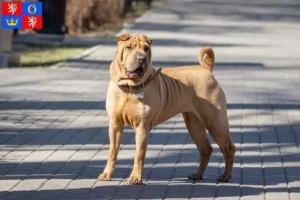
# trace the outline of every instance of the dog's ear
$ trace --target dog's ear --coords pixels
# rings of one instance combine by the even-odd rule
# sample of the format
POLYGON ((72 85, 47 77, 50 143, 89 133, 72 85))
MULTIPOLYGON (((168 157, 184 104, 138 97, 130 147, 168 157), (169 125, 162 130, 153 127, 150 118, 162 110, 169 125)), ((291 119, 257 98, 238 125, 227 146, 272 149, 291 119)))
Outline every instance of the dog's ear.
POLYGON ((150 45, 152 44, 152 40, 150 39, 148 39, 150 38, 144 35, 143 36, 142 34, 141 39, 146 42, 150 45))
POLYGON ((129 34, 124 34, 120 36, 117 38, 117 43, 119 43, 121 41, 126 41, 130 39, 131 37, 131 35, 129 34))

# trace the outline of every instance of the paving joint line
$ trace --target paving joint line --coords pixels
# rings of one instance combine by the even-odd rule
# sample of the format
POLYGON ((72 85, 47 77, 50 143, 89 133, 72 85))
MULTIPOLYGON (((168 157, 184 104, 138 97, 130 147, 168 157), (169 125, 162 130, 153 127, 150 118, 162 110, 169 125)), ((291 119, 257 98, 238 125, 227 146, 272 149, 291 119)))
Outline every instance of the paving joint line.
MULTIPOLYGON (((47 161, 48 158, 52 156, 55 152, 59 151, 60 148, 64 146, 70 141, 74 138, 78 136, 82 131, 92 120, 96 118, 97 114, 96 116, 89 120, 89 122, 81 129, 75 134, 66 141, 65 142, 65 143, 56 148, 48 157, 44 159, 44 161, 34 170, 36 170, 47 161)), ((58 171, 65 166, 65 165, 69 160, 78 150, 76 150, 73 154, 69 156, 70 157, 66 160, 65 164, 64 164, 51 175, 51 177, 55 176, 58 171)), ((85 114, 87 112, 82 112, 81 114, 77 116, 74 120, 69 123, 70 125, 73 122, 81 116, 85 114)), ((101 125, 101 129, 103 125, 105 125, 106 122, 105 122, 101 125)), ((66 129, 64 127, 59 133, 63 131, 64 130, 66 129)), ((45 181, 45 182, 51 179, 52 178, 50 178, 45 181)))
MULTIPOLYGON (((18 145, 13 149, 7 153, 1 156, 0 160, 2 159, 10 153, 13 152, 19 147, 23 145, 25 145, 32 139, 39 134, 42 133, 53 124, 57 122, 60 118, 68 112, 69 111, 65 111, 65 112, 59 115, 58 117, 45 127, 43 127, 43 130, 41 130, 33 135, 33 136, 29 138, 22 143, 18 145)), ((18 131, 19 134, 17 135, 15 135, 15 137, 19 135, 20 135, 21 131, 22 132, 30 128, 35 125, 39 122, 46 118, 48 116, 55 111, 61 107, 56 107, 58 108, 53 109, 45 114, 38 120, 33 124, 28 125, 27 127, 22 129, 18 131)), ((49 103, 52 104, 54 103, 49 103)), ((13 139, 12 137, 11 139, 13 139)))
MULTIPOLYGON (((12 139, 17 136, 21 134, 19 133, 25 130, 34 124, 31 124, 19 130, 18 131, 17 133, 12 135, 12 136, 1 142, 0 141, 0 145, 3 144, 4 144, 11 139, 12 139)), ((24 117, 19 120, 15 122, 11 125, 9 127, 5 127, 4 130, 2 127, 1 131, 5 130, 9 128, 13 128, 13 124, 14 125, 21 122, 31 116, 30 114, 26 114, 28 115, 24 115, 24 117)), ((35 111, 38 110, 42 109, 48 105, 52 103, 47 102, 49 103, 47 103, 36 109, 34 109, 35 111)), ((26 102, 26 100, 23 101, 27 103, 28 104, 30 104, 30 102, 26 102)), ((7 118, 8 118, 12 115, 14 114, 10 114, 7 118)), ((40 121, 39 119, 37 122, 40 121)))
POLYGON ((286 168, 282 154, 278 132, 276 125, 276 121, 274 117, 274 109, 275 108, 271 107, 272 114, 272 118, 274 129, 274 130, 276 137, 277 149, 278 147, 281 163, 281 165, 284 171, 285 181, 287 187, 288 195, 289 200, 291 200, 291 194, 290 196, 291 191, 289 185, 288 178, 286 170, 286 168))
MULTIPOLYGON (((24 120, 26 120, 30 115, 31 117, 31 113, 33 113, 35 111, 40 110, 52 104, 55 104, 52 102, 48 102, 39 107, 35 109, 32 109, 32 111, 29 115, 29 112, 26 117, 26 114, 25 117, 18 121, 12 124, 14 124, 19 123, 24 120)), ((29 126, 18 131, 18 134, 14 134, 13 136, 2 142, 0 142, 0 145, 5 143, 16 136, 20 134, 20 132, 24 131, 25 130, 29 127, 33 125, 31 124, 32 125, 27 125, 29 126)), ((31 102, 27 102, 27 99, 26 98, 22 100, 24 102, 30 105, 31 104, 33 103, 31 102)), ((61 85, 56 85, 58 86, 54 87, 56 89, 61 87, 61 85)), ((6 102, 10 103, 8 102, 13 102, 16 100, 11 100, 6 102)), ((42 119, 38 120, 35 123, 40 121, 42 119)), ((11 113, 8 117, 12 115, 11 113)), ((1 129, 0 131, 1 133, 1 129)))
MULTIPOLYGON (((90 164, 92 159, 98 154, 96 153, 99 153, 105 145, 106 144, 102 144, 98 149, 93 155, 86 165, 82 167, 81 171, 73 178, 72 179, 65 187, 63 190, 64 190, 64 193, 72 183, 75 180, 79 177, 80 177, 80 176, 86 167, 90 164)), ((58 171, 64 167, 76 153, 80 151, 84 145, 85 145, 92 140, 93 137, 98 134, 105 130, 104 126, 108 124, 108 120, 104 122, 101 126, 101 130, 99 131, 95 131, 95 133, 91 136, 89 138, 86 142, 86 143, 81 145, 81 146, 78 150, 73 153, 64 165, 64 166, 61 167, 58 171)))
MULTIPOLYGON (((64 130, 65 130, 66 127, 65 127, 62 129, 54 135, 42 145, 38 146, 34 151, 23 158, 19 163, 20 163, 30 155, 34 152, 40 147, 47 143, 48 142, 64 130)), ((31 171, 31 173, 38 169, 55 151, 56 153, 56 150, 54 150, 54 152, 44 159, 44 161, 39 164, 35 169, 31 171)), ((24 177, 23 179, 19 179, 21 180, 17 183, 8 191, 6 192, 8 193, 21 183, 21 182, 27 178, 24 177)), ((86 112, 82 112, 81 114, 74 118, 74 120, 70 121, 67 125, 71 124, 73 122, 79 117, 85 113, 86 112)), ((73 136, 66 141, 67 142, 76 136, 75 134, 74 136, 73 136)), ((15 169, 14 167, 13 169, 8 171, 6 174, 13 170, 14 169, 15 169)), ((74 105, 73 109, 75 107, 75 103, 74 105)), ((59 148, 64 145, 60 145, 62 146, 58 147, 59 148)), ((72 110, 67 111, 69 112, 72 110)), ((29 176, 28 174, 27 177, 29 176)))
MULTIPOLYGON (((133 132, 132 136, 128 137, 128 138, 125 142, 124 144, 121 144, 119 149, 118 154, 122 151, 124 150, 124 148, 128 142, 132 140, 132 139, 135 135, 133 132)), ((115 195, 117 192, 119 188, 122 183, 126 178, 124 179, 123 177, 122 180, 119 181, 118 188, 112 196, 116 196, 115 195)), ((95 187, 98 181, 99 181, 97 178, 96 180, 92 186, 90 190, 91 192, 94 188, 95 190, 95 187)), ((129 168, 126 176, 127 178, 130 171, 131 168, 129 168)), ((104 144, 102 148, 106 145, 104 144)), ((101 171, 100 174, 102 173, 101 171)), ((109 127, 108 128, 109 130, 109 127)), ((123 133, 124 135, 124 132, 123 133)))
POLYGON ((260 114, 260 110, 259 108, 258 115, 258 127, 259 127, 258 131, 259 143, 260 150, 261 164, 263 180, 263 186, 264 196, 264 200, 267 199, 267 193, 266 186, 265 173, 266 175, 265 171, 264 160, 263 161, 264 156, 263 149, 261 133, 262 129, 261 131, 261 119, 260 114))
MULTIPOLYGON (((179 114, 177 118, 174 122, 173 126, 171 128, 167 138, 165 142, 162 146, 159 152, 159 153, 155 159, 155 160, 151 168, 151 170, 147 176, 145 182, 144 186, 141 191, 139 196, 138 197, 139 199, 143 192, 143 191, 151 176, 156 164, 157 164, 158 160, 160 156, 163 151, 164 146, 165 146, 171 137, 171 135, 178 121, 179 117, 179 114)), ((154 131, 156 131, 158 129, 156 125, 154 131)), ((152 133, 151 136, 154 134, 156 133, 152 133)))

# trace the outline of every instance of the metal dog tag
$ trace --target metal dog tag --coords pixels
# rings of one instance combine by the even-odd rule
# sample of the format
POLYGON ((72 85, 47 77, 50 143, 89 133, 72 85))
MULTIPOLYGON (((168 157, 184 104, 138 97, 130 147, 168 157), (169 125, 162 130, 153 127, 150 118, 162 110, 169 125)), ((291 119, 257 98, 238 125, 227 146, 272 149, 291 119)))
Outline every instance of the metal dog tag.
POLYGON ((136 96, 139 100, 139 98, 142 99, 144 98, 144 92, 138 92, 140 93, 136 93, 136 96))

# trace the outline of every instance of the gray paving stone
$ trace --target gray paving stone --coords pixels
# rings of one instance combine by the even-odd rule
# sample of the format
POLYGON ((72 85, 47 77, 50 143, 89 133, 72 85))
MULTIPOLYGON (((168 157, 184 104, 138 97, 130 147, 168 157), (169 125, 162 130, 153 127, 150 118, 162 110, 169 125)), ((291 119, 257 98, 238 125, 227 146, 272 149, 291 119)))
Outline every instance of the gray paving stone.
POLYGON ((140 200, 145 200, 152 199, 159 200, 164 199, 159 196, 155 195, 143 195, 143 194, 140 196, 139 197, 140 200))
POLYGON ((42 184, 47 180, 45 179, 35 179, 34 177, 30 177, 30 179, 27 179, 22 181, 15 187, 9 192, 14 193, 14 192, 18 193, 20 191, 35 191, 39 189, 42 184))

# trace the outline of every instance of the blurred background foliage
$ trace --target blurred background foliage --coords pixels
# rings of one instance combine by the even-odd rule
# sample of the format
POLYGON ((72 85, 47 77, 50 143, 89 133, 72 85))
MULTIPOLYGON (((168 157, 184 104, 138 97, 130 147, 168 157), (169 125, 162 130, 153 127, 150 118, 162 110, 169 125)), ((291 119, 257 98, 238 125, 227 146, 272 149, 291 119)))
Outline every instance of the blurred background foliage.
POLYGON ((77 36, 81 38, 92 37, 96 38, 100 37, 109 38, 114 38, 117 33, 128 23, 132 23, 135 19, 147 11, 151 6, 152 0, 21 0, 24 2, 43 2, 43 30, 15 30, 15 37, 14 35, 12 50, 21 54, 21 67, 46 67, 68 59, 80 53, 89 47, 90 45, 67 44, 63 42, 65 36, 75 36, 75 41, 77 36))
MULTIPOLYGON (((152 0, 21 0, 24 2, 36 2, 40 1, 48 5, 53 4, 55 9, 52 10, 52 16, 58 16, 62 13, 58 13, 58 4, 56 3, 62 4, 62 1, 65 7, 64 11, 64 19, 62 23, 67 28, 66 33, 73 35, 89 34, 92 36, 112 36, 115 32, 120 30, 123 27, 124 23, 129 23, 141 15, 151 7, 152 0)), ((49 12, 50 6, 43 6, 43 15, 45 12, 49 12)))

